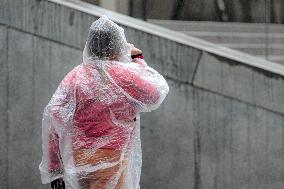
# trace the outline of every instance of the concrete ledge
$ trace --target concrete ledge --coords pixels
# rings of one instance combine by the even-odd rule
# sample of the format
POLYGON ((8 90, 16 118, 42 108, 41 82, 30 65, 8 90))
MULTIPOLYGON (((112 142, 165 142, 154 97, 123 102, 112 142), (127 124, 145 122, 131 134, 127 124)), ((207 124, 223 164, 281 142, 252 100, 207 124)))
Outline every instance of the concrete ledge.
POLYGON ((200 50, 208 52, 227 58, 256 67, 279 74, 284 76, 284 67, 280 65, 267 61, 259 59, 247 54, 224 47, 219 47, 214 44, 201 40, 197 38, 191 37, 184 34, 175 32, 158 26, 135 19, 128 16, 123 15, 106 10, 83 2, 76 0, 49 0, 49 1, 60 4, 75 9, 97 16, 106 15, 121 25, 130 27, 151 34, 156 35, 160 37, 169 39, 200 50))
POLYGON ((13 0, 4 2, 11 8, 2 14, 4 15, 0 22, 5 23, 17 28, 68 44, 77 48, 82 48, 85 42, 86 32, 91 22, 101 15, 106 15, 118 23, 129 28, 140 31, 163 38, 203 51, 209 52, 222 57, 237 61, 244 64, 272 72, 276 74, 284 75, 284 70, 283 66, 267 61, 255 58, 256 57, 224 47, 220 47, 208 42, 163 28, 152 24, 148 23, 123 15, 100 8, 78 0, 54 0, 44 1, 28 0, 24 2, 13 0), (25 20, 21 22, 16 17, 21 17, 25 20), (52 31, 50 25, 54 26, 52 31))
MULTIPOLYGON (((64 1, 69 7, 64 4, 59 4, 48 1, 38 1, 34 0, 20 1, 12 0, 6 2, 7 11, 0 21, 1 22, 14 28, 20 30, 54 41, 79 50, 83 50, 89 27, 93 21, 103 14, 107 14, 111 18, 123 26, 126 32, 128 40, 137 45, 138 47, 143 49, 146 59, 150 65, 157 69, 165 75, 176 80, 190 83, 201 51, 200 50, 157 35, 153 35, 142 30, 141 21, 128 17, 132 22, 121 21, 119 17, 127 17, 79 1, 64 1), (88 12, 97 13, 95 14, 89 14, 88 12), (90 9, 85 10, 86 7, 90 9), (15 19, 17 18, 24 18, 22 19, 15 19)), ((147 29, 150 31, 155 31, 155 29, 147 29)))
MULTIPOLYGON (((257 48, 249 47, 245 48, 239 47, 234 47, 234 49, 239 50, 244 52, 249 53, 253 55, 260 56, 265 55, 266 51, 266 49, 264 48, 259 47, 257 48)), ((268 47, 267 52, 269 56, 282 55, 284 51, 284 48, 282 47, 268 47)))
MULTIPOLYGON (((213 36, 205 36, 199 35, 201 36, 195 35, 197 36, 193 35, 195 37, 210 41, 210 42, 219 44, 222 43, 242 43, 246 43, 261 44, 266 42, 265 36, 253 37, 249 37, 231 36, 221 36, 217 35, 213 36)), ((283 44, 284 42, 284 36, 282 37, 277 37, 269 36, 268 43, 269 41, 269 44, 275 43, 276 44, 283 44)), ((187 34, 190 35, 192 34, 187 34)))
MULTIPOLYGON (((266 33, 264 32, 255 33, 247 32, 218 32, 202 31, 204 32, 196 31, 185 31, 181 32, 184 33, 188 35, 198 36, 202 37, 205 36, 212 37, 217 36, 224 37, 241 38, 260 38, 260 37, 264 38, 266 37, 266 33)), ((270 38, 284 38, 284 33, 269 33, 268 36, 270 38)))
MULTIPOLYGON (((205 31, 216 32, 214 31, 233 32, 244 31, 254 33, 265 32, 266 30, 266 24, 264 23, 249 23, 227 22, 221 22, 199 21, 192 21, 170 20, 161 20, 149 19, 146 21, 162 26, 164 26, 173 30, 180 31, 205 31)), ((269 24, 268 27, 270 33, 277 33, 284 32, 284 26, 281 24, 269 24)))
POLYGON ((250 67, 232 60, 221 58, 215 55, 208 53, 203 53, 199 63, 198 67, 193 84, 199 87, 227 96, 249 103, 266 108, 267 109, 284 114, 284 108, 283 104, 284 94, 284 78, 271 72, 262 70, 257 68, 250 67))

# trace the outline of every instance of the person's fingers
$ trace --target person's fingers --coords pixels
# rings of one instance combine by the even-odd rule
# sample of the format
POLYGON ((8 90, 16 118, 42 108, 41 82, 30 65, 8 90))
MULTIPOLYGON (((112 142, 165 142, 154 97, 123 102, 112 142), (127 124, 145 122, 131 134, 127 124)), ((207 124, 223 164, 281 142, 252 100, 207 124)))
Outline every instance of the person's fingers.
POLYGON ((134 55, 141 54, 142 52, 140 49, 136 48, 133 49, 131 54, 134 55))
POLYGON ((143 54, 142 53, 142 51, 134 46, 133 44, 129 43, 128 43, 131 49, 131 55, 143 54))

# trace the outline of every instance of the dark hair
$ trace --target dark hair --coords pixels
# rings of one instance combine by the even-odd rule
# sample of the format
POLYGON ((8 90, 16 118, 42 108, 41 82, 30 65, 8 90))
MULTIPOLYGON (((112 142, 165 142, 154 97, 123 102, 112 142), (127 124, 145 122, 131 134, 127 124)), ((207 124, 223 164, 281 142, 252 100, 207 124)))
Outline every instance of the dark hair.
POLYGON ((88 41, 88 49, 89 55, 95 58, 105 59, 114 58, 120 54, 121 52, 121 36, 118 30, 112 27, 107 28, 109 29, 102 28, 102 29, 95 28, 93 31, 92 28, 89 32, 88 41))

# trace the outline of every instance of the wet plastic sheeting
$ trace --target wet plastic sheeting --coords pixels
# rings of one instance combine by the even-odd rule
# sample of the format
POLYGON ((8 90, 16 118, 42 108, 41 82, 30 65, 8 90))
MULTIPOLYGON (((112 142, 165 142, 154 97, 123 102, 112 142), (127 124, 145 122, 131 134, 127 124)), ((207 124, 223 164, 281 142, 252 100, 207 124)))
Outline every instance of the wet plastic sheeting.
POLYGON ((140 112, 149 112, 159 107, 169 90, 168 84, 159 73, 147 65, 142 57, 131 59, 131 47, 126 40, 123 29, 105 17, 101 17, 91 25, 83 54, 83 62, 66 75, 58 87, 44 111, 42 123, 43 155, 40 169, 43 183, 48 183, 60 177, 64 178, 67 188, 82 189, 96 188, 123 189, 139 189, 139 183, 142 159, 140 137, 140 112))

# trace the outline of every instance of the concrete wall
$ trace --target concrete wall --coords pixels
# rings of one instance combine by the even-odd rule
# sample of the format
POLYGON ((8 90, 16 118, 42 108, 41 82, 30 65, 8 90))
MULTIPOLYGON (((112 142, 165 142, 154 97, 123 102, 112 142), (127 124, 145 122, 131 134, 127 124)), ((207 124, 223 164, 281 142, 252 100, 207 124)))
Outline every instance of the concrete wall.
POLYGON ((0 94, 1 98, 0 99, 0 119, 1 127, 0 138, 0 142, 1 146, 0 151, 1 156, 0 157, 0 183, 5 186, 7 185, 7 181, 8 177, 7 173, 8 167, 7 162, 8 145, 7 147, 8 139, 8 89, 7 91, 8 84, 8 80, 7 49, 7 28, 2 26, 0 26, 0 67, 1 65, 0 74, 0 94))
MULTIPOLYGON (((125 28, 128 39, 142 49, 149 64, 165 76, 170 86, 170 92, 164 104, 156 111, 142 115, 141 132, 143 152, 143 164, 141 182, 141 189, 184 189, 188 188, 201 189, 217 188, 222 189, 254 189, 282 189, 284 185, 283 177, 284 169, 284 71, 282 66, 275 67, 274 64, 249 57, 244 54, 226 55, 230 50, 222 51, 214 45, 215 51, 209 49, 210 45, 198 48, 193 38, 187 37, 175 40, 165 37, 167 31, 129 18, 129 23, 122 19, 119 23, 125 28), (185 44, 184 39, 188 40, 191 45, 185 44), (140 24, 145 30, 138 28, 140 24)), ((40 184, 38 166, 41 156, 41 116, 43 109, 60 81, 68 71, 81 62, 81 54, 90 23, 96 19, 99 14, 105 14, 118 19, 118 15, 90 7, 94 14, 87 13, 86 4, 70 1, 5 0, 0 2, 0 7, 5 7, 0 13, 0 95, 0 121, 1 125, 0 140, 1 145, 0 152, 0 184, 2 189, 49 188, 40 184)))
POLYGON ((81 51, 20 31, 16 29, 0 26, 1 36, 5 36, 3 41, 6 42, 3 48, 8 50, 4 57, 7 59, 1 62, 1 73, 3 67, 3 73, 4 81, 1 80, 1 85, 6 85, 4 90, 1 89, 1 107, 1 112, 1 131, 1 147, 1 177, 1 187, 8 188, 38 188, 41 186, 39 178, 38 166, 41 158, 41 129, 40 127, 43 108, 50 98, 58 83, 70 69, 81 61, 81 51))

